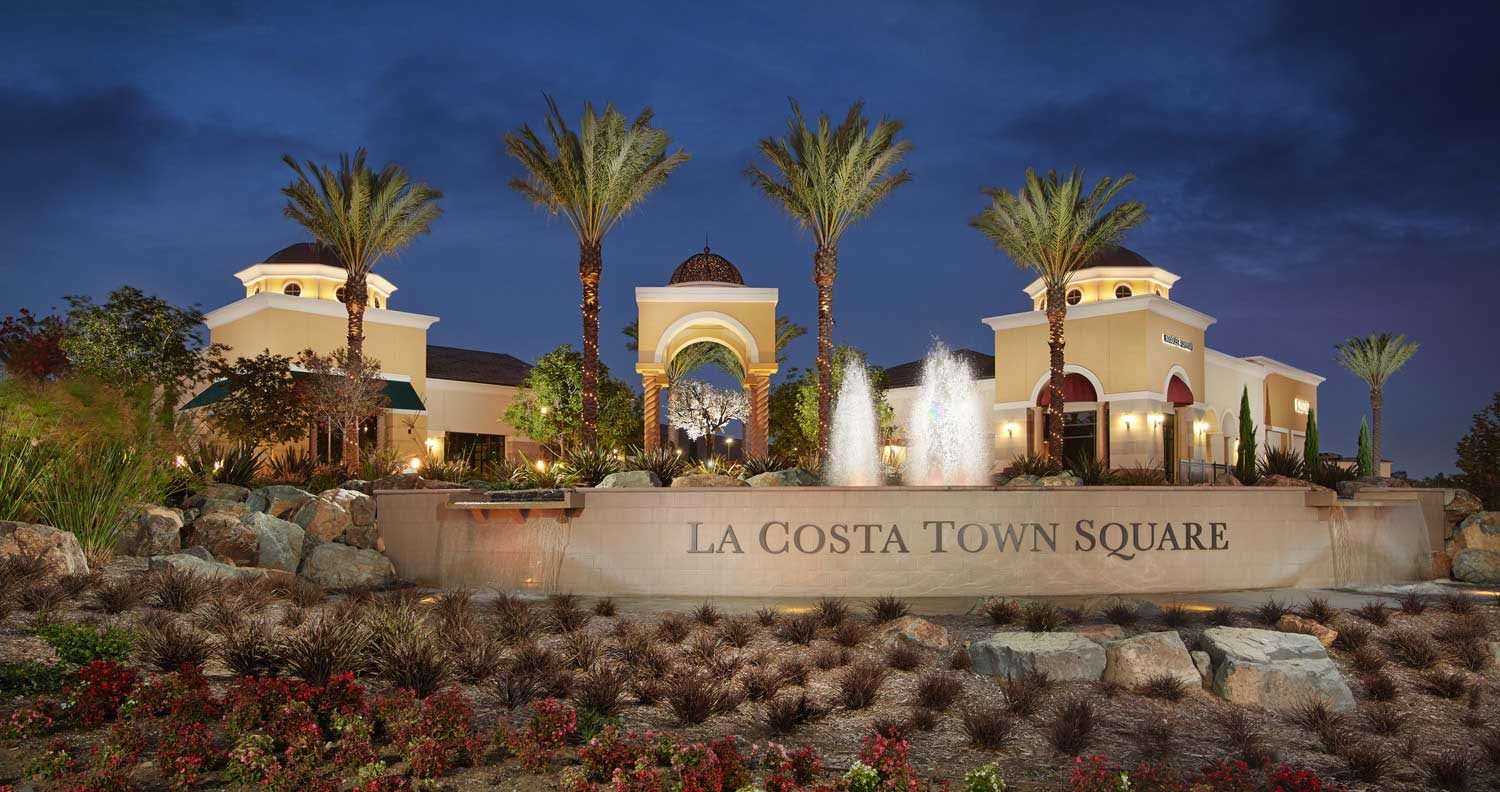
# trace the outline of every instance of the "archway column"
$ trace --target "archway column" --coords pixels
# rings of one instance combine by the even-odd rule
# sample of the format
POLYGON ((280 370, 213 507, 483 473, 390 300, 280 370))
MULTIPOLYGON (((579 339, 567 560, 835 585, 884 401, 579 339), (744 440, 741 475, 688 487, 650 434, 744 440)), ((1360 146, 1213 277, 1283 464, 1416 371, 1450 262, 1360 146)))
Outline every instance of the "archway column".
POLYGON ((660 444, 660 394, 666 378, 655 374, 645 374, 643 378, 643 446, 646 451, 651 452, 657 450, 660 444))
POLYGON ((768 455, 769 387, 769 376, 764 374, 749 374, 744 383, 745 393, 750 406, 750 414, 746 429, 746 444, 749 455, 762 457, 768 455))

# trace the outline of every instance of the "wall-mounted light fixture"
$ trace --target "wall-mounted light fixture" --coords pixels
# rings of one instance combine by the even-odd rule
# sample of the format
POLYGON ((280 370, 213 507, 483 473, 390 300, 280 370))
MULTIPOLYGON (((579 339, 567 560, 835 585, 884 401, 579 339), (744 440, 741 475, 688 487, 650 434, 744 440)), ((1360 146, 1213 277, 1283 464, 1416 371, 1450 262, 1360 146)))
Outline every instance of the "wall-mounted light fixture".
POLYGON ((1148 423, 1154 428, 1160 427, 1164 421, 1164 416, 1160 413, 1154 413, 1148 416, 1148 423))
POLYGON ((1133 428, 1135 421, 1135 415, 1127 413, 1121 416, 1121 424, 1127 431, 1133 428))
POLYGON ((1003 429, 1005 432, 1007 437, 1014 437, 1019 428, 1015 422, 1008 422, 1003 425, 1003 429))
POLYGON ((425 440, 424 445, 430 453, 436 453, 440 441, 434 437, 430 437, 425 440))
POLYGON ((1208 426, 1207 422, 1203 421, 1195 421, 1193 425, 1194 432, 1198 434, 1203 434, 1207 432, 1208 426))

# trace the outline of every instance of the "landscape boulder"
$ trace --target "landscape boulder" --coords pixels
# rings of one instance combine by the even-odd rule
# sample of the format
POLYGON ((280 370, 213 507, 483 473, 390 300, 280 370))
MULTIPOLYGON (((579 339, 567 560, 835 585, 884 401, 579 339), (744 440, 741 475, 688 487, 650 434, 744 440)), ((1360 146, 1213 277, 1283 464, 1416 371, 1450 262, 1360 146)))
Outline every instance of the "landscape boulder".
POLYGON ((192 525, 192 541, 207 548, 215 558, 232 562, 238 566, 255 566, 259 558, 259 540, 256 532, 236 515, 227 513, 211 513, 199 517, 192 525))
POLYGON ((1298 616, 1294 614, 1284 614, 1279 619, 1276 626, 1279 631, 1286 633, 1295 633, 1313 636, 1320 642, 1325 649, 1331 646, 1338 636, 1339 632, 1316 621, 1298 616))
POLYGON ((1468 549, 1478 549, 1500 551, 1500 511, 1478 511, 1470 515, 1460 522, 1454 530, 1452 539, 1448 543, 1449 554, 1468 549))
POLYGON ((1013 487, 1032 486, 1040 486, 1040 477, 1028 474, 1022 474, 1009 479, 1004 486, 1013 487))
POLYGON ((295 573, 300 565, 306 531, 294 523, 263 512, 256 512, 242 520, 256 535, 258 542, 258 556, 254 566, 295 573))
POLYGON ((239 502, 245 502, 250 494, 250 490, 244 486, 224 483, 210 483, 196 489, 188 502, 189 507, 198 507, 204 500, 223 500, 239 502))
POLYGON ((1037 482, 1038 486, 1049 487, 1069 487, 1080 486, 1082 483, 1082 479, 1065 471, 1059 474, 1040 477, 1037 482))
POLYGON ((1212 681, 1212 661, 1210 655, 1206 652, 1194 650, 1190 652, 1190 656, 1194 664, 1200 675, 1199 685, 1205 689, 1210 689, 1212 681))
POLYGON ((328 499, 342 507, 347 511, 353 525, 363 527, 372 526, 376 523, 377 509, 375 498, 359 491, 339 488, 323 492, 317 497, 328 499))
POLYGON ((301 506, 314 498, 313 494, 294 486, 278 484, 262 487, 251 493, 246 502, 247 507, 254 512, 263 512, 280 519, 290 519, 301 506))
POLYGON ((1256 482, 1254 486, 1263 487, 1298 488, 1309 489, 1316 491, 1333 491, 1329 488, 1303 479, 1274 474, 1260 477, 1256 482))
POLYGON ((340 484, 339 488, 361 492, 365 494, 373 496, 374 489, 370 481, 359 479, 351 479, 340 484))
POLYGON ((1353 694, 1321 643, 1313 636, 1249 628, 1213 627, 1202 632, 1201 643, 1212 659, 1214 671, 1211 688, 1214 693, 1230 702, 1276 710, 1291 710, 1319 700, 1338 711, 1352 710, 1355 706, 1353 694))
POLYGON ((215 562, 216 560, 208 549, 200 544, 195 544, 190 546, 183 548, 179 554, 191 556, 207 562, 215 562))
POLYGON ((1121 639, 1125 636, 1125 629, 1119 625, 1108 623, 1100 624, 1080 625, 1073 628, 1073 632, 1097 643, 1102 644, 1121 639))
POLYGON ((385 585, 395 581, 395 570, 389 558, 374 550, 357 548, 339 543, 325 542, 312 547, 307 553, 302 564, 300 575, 326 588, 344 588, 385 585))
POLYGON ((970 643, 967 649, 975 673, 1006 678, 1016 678, 1031 672, 1044 672, 1054 681, 1096 681, 1100 679, 1107 665, 1104 647, 1080 635, 1062 632, 1042 633, 996 633, 988 638, 970 643))
POLYGON ((49 567, 53 574, 60 575, 88 574, 89 570, 88 562, 77 539, 72 533, 44 525, 0 520, 0 559, 22 556, 38 558, 49 567))
POLYGON ((175 509, 151 505, 141 505, 133 520, 125 525, 116 546, 116 554, 145 557, 177 553, 181 548, 181 535, 184 524, 183 513, 175 509))
POLYGON ((373 525, 352 525, 336 540, 350 546, 365 549, 383 549, 383 544, 380 540, 377 527, 373 525))
POLYGON ((293 521, 305 530, 309 537, 319 542, 331 542, 340 537, 353 523, 348 510, 331 499, 322 497, 318 497, 307 502, 300 507, 294 516, 293 521))
POLYGON ((671 488, 750 487, 748 483, 737 478, 725 475, 715 474, 690 474, 674 478, 671 488))
POLYGON ((907 615, 881 625, 876 633, 877 643, 887 646, 903 644, 922 649, 943 650, 950 648, 952 638, 946 629, 929 621, 916 616, 907 615))
POLYGON ((1374 476, 1367 476, 1339 482, 1335 486, 1340 497, 1353 499, 1358 492, 1365 489, 1396 488, 1410 488, 1410 482, 1404 479, 1374 476))
POLYGON ((819 485, 818 479, 809 472, 799 467, 794 467, 786 470, 766 472, 749 477, 746 481, 752 487, 806 487, 819 485))
POLYGON ((1500 551, 1472 548, 1461 550, 1454 555, 1452 561, 1452 576, 1454 580, 1472 583, 1489 584, 1500 583, 1500 551))
POLYGON ((624 471, 608 474, 596 485, 595 489, 618 488, 655 488, 664 486, 662 480, 655 472, 644 470, 635 470, 633 471, 624 471))
POLYGON ((207 579, 217 581, 231 580, 243 577, 252 577, 264 574, 263 570, 236 567, 201 558, 197 555, 185 552, 155 557, 150 560, 150 570, 161 570, 172 568, 180 572, 192 573, 207 579))
POLYGON ((1180 636, 1174 630, 1148 633, 1103 644, 1107 662, 1102 679, 1130 689, 1138 688, 1154 677, 1165 675, 1176 679, 1189 689, 1202 687, 1202 677, 1180 636))
POLYGON ((343 487, 347 489, 355 489, 373 495, 375 491, 388 490, 447 489, 463 489, 462 485, 458 483, 425 479, 417 473, 402 473, 369 482, 368 491, 355 487, 343 487))
POLYGON ((225 499, 209 498, 199 502, 192 511, 195 522, 197 517, 215 514, 226 514, 240 517, 250 514, 252 510, 245 502, 225 499))
MULTIPOLYGON (((1444 515, 1446 524, 1450 526, 1456 526, 1461 524, 1473 514, 1483 511, 1483 503, 1466 489, 1445 489, 1444 515)), ((1495 519, 1500 520, 1500 516, 1495 519)))

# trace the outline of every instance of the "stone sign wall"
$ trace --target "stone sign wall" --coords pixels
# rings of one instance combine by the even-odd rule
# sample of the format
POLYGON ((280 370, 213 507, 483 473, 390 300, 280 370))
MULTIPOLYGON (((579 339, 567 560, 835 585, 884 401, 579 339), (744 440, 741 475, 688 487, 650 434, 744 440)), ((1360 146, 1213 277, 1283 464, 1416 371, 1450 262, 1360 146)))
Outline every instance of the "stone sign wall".
POLYGON ((591 490, 581 492, 582 508, 563 510, 453 507, 454 491, 379 492, 382 538, 400 576, 425 584, 565 591, 595 595, 779 596, 870 596, 893 592, 905 596, 1111 594, 1327 585, 1415 580, 1425 575, 1432 547, 1417 503, 1335 502, 1329 493, 1270 488, 1109 488, 1025 489, 977 488, 786 488, 591 490))

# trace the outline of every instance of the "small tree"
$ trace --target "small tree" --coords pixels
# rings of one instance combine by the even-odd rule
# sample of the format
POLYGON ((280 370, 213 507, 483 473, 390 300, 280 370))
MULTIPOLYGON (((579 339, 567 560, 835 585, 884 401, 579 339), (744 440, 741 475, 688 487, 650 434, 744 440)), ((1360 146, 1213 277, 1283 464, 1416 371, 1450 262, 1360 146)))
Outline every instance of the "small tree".
POLYGON ((254 357, 215 361, 210 367, 212 379, 225 381, 229 395, 207 407, 209 425, 226 439, 249 446, 287 442, 304 437, 312 420, 307 404, 306 389, 292 374, 293 359, 266 350, 254 357))
POLYGON ((1457 444, 1457 467, 1462 471, 1463 485, 1473 494, 1481 499, 1487 509, 1493 510, 1500 509, 1500 392, 1496 392, 1490 405, 1476 413, 1470 430, 1457 444))
MULTIPOLYGON (((301 352, 296 362, 308 371, 304 389, 308 413, 317 423, 330 427, 339 427, 345 438, 357 438, 360 426, 366 420, 379 414, 389 402, 385 394, 385 380, 380 377, 380 362, 364 356, 353 357, 346 346, 326 355, 321 355, 310 349, 301 352)), ((345 456, 341 462, 350 471, 359 459, 345 456)))
MULTIPOLYGON (((836 395, 842 386, 844 371, 851 365, 863 366, 871 386, 881 435, 886 436, 894 425, 894 411, 885 398, 885 375, 882 369, 867 365, 864 353, 852 346, 840 345, 835 347, 833 355, 831 392, 836 395)), ((816 370, 809 370, 808 375, 799 382, 796 394, 796 418, 802 434, 810 443, 818 437, 821 392, 818 386, 818 374, 816 370)))
POLYGON ((668 417, 670 425, 683 429, 691 440, 707 436, 709 452, 713 452, 713 436, 730 422, 736 420, 745 421, 749 414, 750 404, 742 391, 718 388, 701 380, 685 379, 674 384, 671 389, 668 404, 668 417))
MULTIPOLYGON (((586 445, 583 419, 584 367, 583 355, 567 343, 541 357, 527 374, 520 393, 504 414, 504 419, 531 439, 546 446, 556 455, 565 455, 570 448, 586 445)), ((623 448, 642 443, 642 409, 640 400, 626 383, 611 376, 607 367, 601 364, 599 369, 597 427, 597 442, 600 447, 623 448)))
POLYGON ((63 318, 53 315, 39 317, 23 307, 16 316, 9 316, 0 321, 0 365, 9 376, 36 382, 46 382, 56 379, 68 370, 68 359, 63 344, 67 331, 67 323, 63 318))
POLYGON ((110 293, 104 303, 96 304, 88 297, 70 295, 69 331, 62 344, 75 368, 127 389, 145 389, 150 406, 164 419, 170 418, 182 388, 204 377, 210 364, 224 351, 221 345, 205 345, 199 329, 205 316, 195 308, 183 309, 127 285, 110 293))
POLYGON ((1362 416, 1358 440, 1357 465, 1359 475, 1363 477, 1375 475, 1375 464, 1368 421, 1367 417, 1362 416))
POLYGON ((1316 481, 1321 474, 1321 466, 1318 431, 1315 414, 1315 409, 1310 408, 1308 412, 1304 441, 1303 457, 1307 479, 1316 481))
POLYGON ((1239 441, 1236 464, 1236 477, 1245 483, 1252 483, 1256 478, 1257 451, 1256 446, 1256 427, 1252 419, 1247 386, 1242 392, 1242 398, 1239 411, 1239 441))

